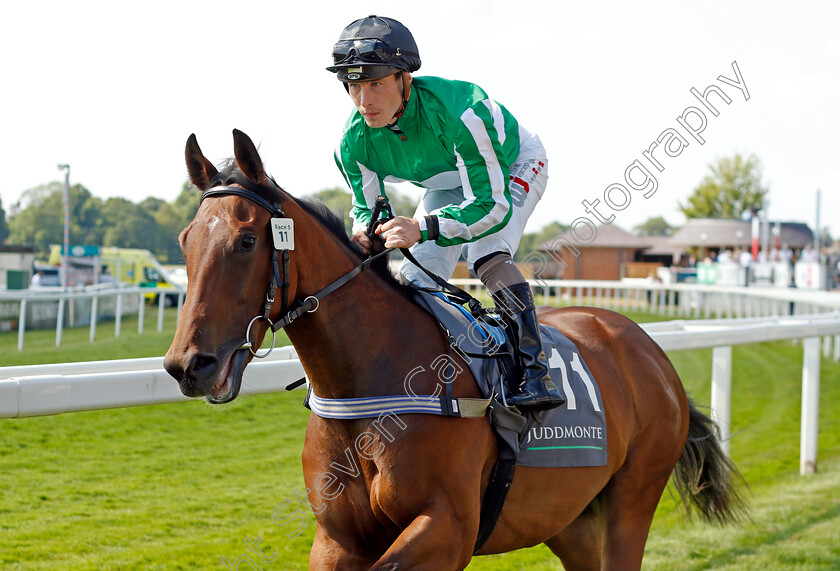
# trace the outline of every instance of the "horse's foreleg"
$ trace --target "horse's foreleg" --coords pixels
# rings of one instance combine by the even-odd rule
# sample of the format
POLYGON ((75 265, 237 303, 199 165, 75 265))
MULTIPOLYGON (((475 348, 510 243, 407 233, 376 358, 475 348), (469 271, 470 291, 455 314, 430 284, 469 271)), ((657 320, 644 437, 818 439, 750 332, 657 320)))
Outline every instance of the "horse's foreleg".
POLYGON ((384 554, 370 569, 371 571, 418 570, 440 571, 464 569, 469 563, 478 531, 478 521, 477 517, 472 521, 459 520, 456 516, 456 511, 452 505, 440 505, 432 508, 416 517, 384 554))
POLYGON ((322 526, 318 526, 310 553, 309 564, 310 570, 315 571, 339 570, 344 571, 367 571, 373 562, 370 558, 366 557, 363 550, 355 548, 355 544, 352 540, 340 541, 326 533, 322 526))

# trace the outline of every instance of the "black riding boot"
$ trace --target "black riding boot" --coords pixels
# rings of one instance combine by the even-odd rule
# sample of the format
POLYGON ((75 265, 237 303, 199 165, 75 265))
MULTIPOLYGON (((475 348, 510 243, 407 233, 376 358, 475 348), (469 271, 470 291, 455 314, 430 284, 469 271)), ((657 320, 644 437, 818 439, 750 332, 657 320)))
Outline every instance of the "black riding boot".
POLYGON ((564 404, 565 400, 550 377, 545 354, 542 345, 534 302, 528 285, 524 283, 503 289, 492 295, 496 304, 511 332, 512 338, 516 346, 516 361, 521 373, 507 379, 507 404, 523 410, 541 410, 550 409, 564 404))

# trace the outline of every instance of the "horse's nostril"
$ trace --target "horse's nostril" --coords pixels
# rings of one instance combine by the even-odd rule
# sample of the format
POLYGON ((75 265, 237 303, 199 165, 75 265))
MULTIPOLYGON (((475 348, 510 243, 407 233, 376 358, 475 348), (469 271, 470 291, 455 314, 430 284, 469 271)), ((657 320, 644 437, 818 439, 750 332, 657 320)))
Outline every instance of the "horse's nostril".
POLYGON ((175 363, 171 363, 167 361, 164 365, 164 368, 174 379, 179 381, 184 378, 184 370, 179 364, 175 363))
POLYGON ((214 354, 198 353, 192 357, 186 371, 187 376, 191 377, 196 381, 203 381, 211 377, 215 372, 218 366, 218 360, 214 354))

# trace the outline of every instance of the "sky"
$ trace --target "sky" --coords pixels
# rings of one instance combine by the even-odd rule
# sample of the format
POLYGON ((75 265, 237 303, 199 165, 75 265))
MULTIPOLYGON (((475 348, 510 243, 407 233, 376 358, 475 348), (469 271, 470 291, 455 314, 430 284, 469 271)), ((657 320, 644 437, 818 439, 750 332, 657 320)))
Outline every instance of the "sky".
MULTIPOLYGON (((353 104, 333 75, 326 71, 333 45, 346 24, 372 13, 401 20, 414 34, 424 64, 415 75, 433 75, 476 82, 543 140, 549 159, 550 185, 526 228, 532 233, 552 221, 568 223, 587 214, 584 200, 627 231, 655 215, 674 225, 685 223, 679 208, 719 158, 754 154, 761 160, 770 220, 803 221, 815 228, 819 189, 821 226, 840 236, 840 165, 836 132, 840 122, 840 4, 828 1, 772 2, 691 1, 673 2, 458 1, 388 2, 179 1, 130 3, 81 0, 16 2, 5 7, 0 44, 0 157, 4 164, 0 200, 7 213, 27 189, 64 178, 56 164, 71 164, 70 184, 81 183, 99 198, 122 197, 138 202, 150 196, 173 200, 187 178, 183 152, 187 137, 194 132, 206 156, 217 163, 233 154, 231 129, 240 128, 258 144, 267 169, 287 191, 299 196, 345 184, 331 156, 353 104), (631 189, 624 172, 637 160, 656 178, 656 191, 631 189), (731 100, 728 104, 711 91, 708 97, 717 117, 691 93, 692 87, 703 94, 713 84, 731 100), (682 115, 688 127, 700 131, 695 139, 678 121, 682 115), (663 153, 669 137, 673 157, 663 153), (646 152, 660 163, 657 171, 646 152)), ((642 171, 637 168, 630 178, 639 184, 642 171)))

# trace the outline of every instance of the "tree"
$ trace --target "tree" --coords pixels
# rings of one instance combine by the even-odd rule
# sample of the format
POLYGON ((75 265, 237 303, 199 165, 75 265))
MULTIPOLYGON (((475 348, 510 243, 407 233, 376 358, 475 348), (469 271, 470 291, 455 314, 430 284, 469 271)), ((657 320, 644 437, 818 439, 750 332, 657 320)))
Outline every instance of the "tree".
MULTIPOLYGON (((315 192, 312 196, 323 202, 344 221, 346 231, 350 236, 352 233, 352 220, 349 215, 352 204, 352 193, 339 187, 336 187, 315 192)), ((393 186, 387 184, 386 191, 393 211, 395 215, 412 216, 416 209, 418 201, 405 194, 401 193, 393 186)))
POLYGON ((2 206, 2 199, 0 199, 0 243, 3 243, 9 235, 9 230, 8 225, 6 219, 6 215, 5 211, 2 206))
MULTIPOLYGON (((104 203, 79 184, 71 186, 70 243, 150 249, 161 261, 169 263, 183 262, 177 238, 179 233, 194 217, 200 201, 200 194, 186 181, 173 203, 150 197, 137 204, 123 198, 112 198, 104 203)), ((63 244, 63 183, 56 181, 27 190, 12 207, 8 223, 8 243, 35 246, 44 255, 48 254, 50 244, 63 244)), ((4 214, 0 205, 0 241, 2 241, 4 214)))
POLYGON ((156 222, 152 214, 139 205, 122 198, 109 198, 104 204, 102 210, 103 218, 107 225, 101 244, 105 246, 114 246, 124 248, 136 248, 147 249, 157 253, 156 243, 159 232, 156 222))
POLYGON ((352 194, 348 191, 344 190, 339 187, 324 189, 313 194, 312 196, 320 200, 326 205, 343 220, 347 234, 352 234, 352 221, 349 216, 352 200, 352 194))
POLYGON ((650 217, 647 221, 634 227, 634 229, 640 236, 670 236, 674 229, 662 216, 650 217))
POLYGON ((568 231, 569 227, 559 222, 555 221, 545 226, 537 232, 523 234, 519 247, 514 256, 516 260, 521 260, 525 258, 530 254, 537 251, 540 245, 551 240, 568 231))
POLYGON ((160 261, 164 263, 183 263, 183 258, 178 241, 178 235, 184 226, 173 205, 161 199, 150 197, 145 199, 140 203, 140 207, 150 214, 154 219, 158 229, 156 235, 155 244, 152 250, 160 261))
MULTIPOLYGON (((9 220, 9 232, 8 243, 33 246, 45 255, 49 252, 50 244, 63 244, 64 213, 63 204, 64 186, 62 182, 56 181, 26 190, 20 199, 12 208, 14 214, 9 220)), ((70 187, 70 244, 100 244, 103 228, 101 211, 102 205, 101 200, 91 195, 90 191, 80 184, 70 187)))
POLYGON ((708 165, 712 172, 704 178, 688 199, 688 205, 679 204, 679 208, 687 218, 709 218, 740 219, 742 215, 751 210, 761 210, 769 188, 762 183, 760 161, 754 154, 745 159, 739 153, 731 158, 722 158, 715 164, 708 165))
POLYGON ((178 232, 187 226, 193 219, 200 205, 201 193, 188 181, 184 181, 180 192, 173 202, 173 209, 179 221, 180 228, 178 228, 178 232))

